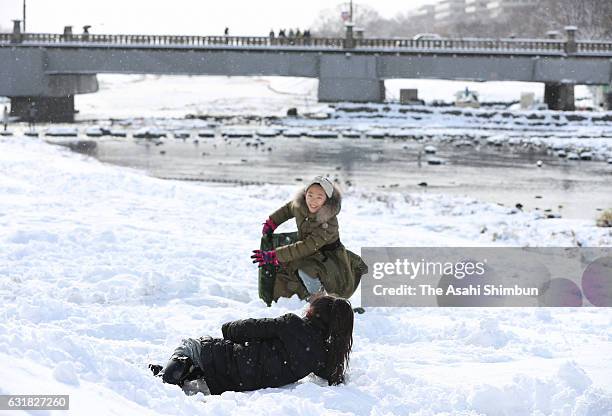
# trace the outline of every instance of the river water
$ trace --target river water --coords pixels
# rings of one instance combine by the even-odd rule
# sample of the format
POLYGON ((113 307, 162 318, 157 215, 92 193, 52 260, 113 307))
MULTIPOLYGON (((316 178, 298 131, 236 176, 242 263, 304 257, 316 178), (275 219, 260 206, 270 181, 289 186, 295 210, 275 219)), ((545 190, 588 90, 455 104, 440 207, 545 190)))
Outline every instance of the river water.
POLYGON ((453 144, 436 143, 436 155, 424 154, 425 143, 414 140, 359 138, 318 139, 309 137, 291 138, 282 137, 264 138, 192 138, 184 139, 171 138, 156 140, 134 139, 96 139, 96 146, 88 152, 105 163, 141 169, 156 177, 225 183, 246 184, 261 183, 296 184, 314 175, 325 174, 338 178, 344 187, 357 186, 362 188, 406 192, 428 192, 467 196, 507 206, 521 204, 524 210, 537 210, 570 218, 595 219, 603 209, 612 208, 612 165, 599 161, 572 161, 560 158, 545 149, 536 148, 518 149, 508 144, 494 146, 483 143, 470 147, 459 147, 453 144), (440 165, 429 165, 428 159, 443 161, 440 165))

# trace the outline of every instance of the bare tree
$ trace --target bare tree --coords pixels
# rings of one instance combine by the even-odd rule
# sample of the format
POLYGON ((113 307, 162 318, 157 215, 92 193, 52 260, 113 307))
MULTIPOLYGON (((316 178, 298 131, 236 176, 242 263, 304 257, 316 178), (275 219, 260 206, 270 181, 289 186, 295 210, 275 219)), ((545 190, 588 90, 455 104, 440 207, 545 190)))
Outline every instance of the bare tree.
POLYGON ((408 13, 399 13, 387 23, 390 29, 395 37, 406 37, 410 38, 420 33, 432 33, 432 22, 426 20, 420 17, 415 16, 408 13))
MULTIPOLYGON (((356 27, 363 28, 367 37, 411 37, 418 33, 428 33, 435 32, 443 36, 482 37, 544 37, 548 30, 563 30, 563 26, 572 25, 578 27, 578 37, 582 39, 597 39, 612 38, 612 0, 542 0, 534 6, 518 7, 504 10, 503 14, 495 18, 484 16, 463 17, 442 25, 405 13, 401 13, 390 19, 385 19, 375 10, 367 6, 357 5, 355 16, 356 27)), ((313 26, 317 36, 344 36, 344 23, 340 17, 342 11, 347 7, 340 5, 333 9, 328 9, 320 13, 319 17, 313 26)))
POLYGON ((608 0, 542 0, 539 4, 533 16, 535 25, 549 29, 557 30, 565 26, 570 25, 576 26, 578 30, 577 36, 583 39, 600 39, 612 37, 612 1, 608 0))
POLYGON ((449 31, 454 36, 467 36, 480 37, 499 38, 516 37, 520 38, 531 37, 544 37, 546 30, 542 30, 540 26, 534 23, 534 6, 526 6, 524 7, 517 7, 507 10, 501 15, 494 18, 490 18, 486 15, 482 16, 477 16, 468 21, 454 21, 450 26, 449 31))
MULTIPOLYGON (((341 4, 333 8, 324 10, 320 12, 318 17, 312 26, 313 32, 316 36, 331 37, 340 37, 344 36, 345 30, 345 23, 341 18, 341 13, 347 10, 347 6, 341 4)), ((366 5, 354 4, 354 14, 353 18, 355 27, 364 29, 364 31, 369 37, 386 36, 387 31, 385 30, 386 20, 376 10, 371 7, 366 5)))

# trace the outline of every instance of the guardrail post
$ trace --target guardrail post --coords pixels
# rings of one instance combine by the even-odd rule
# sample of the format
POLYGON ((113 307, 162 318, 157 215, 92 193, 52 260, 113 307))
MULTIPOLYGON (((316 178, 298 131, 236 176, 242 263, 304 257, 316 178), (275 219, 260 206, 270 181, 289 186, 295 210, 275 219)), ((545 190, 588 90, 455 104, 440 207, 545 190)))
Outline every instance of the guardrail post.
POLYGON ((22 39, 21 26, 20 27, 21 20, 13 20, 13 31, 11 35, 11 43, 21 43, 22 39))
POLYGON ((63 39, 64 41, 68 41, 72 40, 73 33, 72 32, 72 26, 65 26, 64 28, 63 35, 63 39))
POLYGON ((353 24, 354 23, 350 22, 345 25, 346 29, 346 31, 344 43, 344 48, 349 49, 351 49, 355 47, 355 42, 353 34, 353 24))
POLYGON ((575 36, 577 29, 577 27, 573 26, 567 26, 565 27, 566 35, 565 52, 568 54, 572 54, 577 52, 577 46, 575 36))

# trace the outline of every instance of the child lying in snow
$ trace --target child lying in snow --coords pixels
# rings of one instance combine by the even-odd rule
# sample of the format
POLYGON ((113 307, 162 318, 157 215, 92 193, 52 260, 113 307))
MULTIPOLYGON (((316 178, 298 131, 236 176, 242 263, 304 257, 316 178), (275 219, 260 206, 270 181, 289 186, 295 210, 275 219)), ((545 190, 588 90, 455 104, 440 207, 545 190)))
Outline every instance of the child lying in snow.
POLYGON ((317 176, 298 192, 294 199, 271 214, 264 224, 262 234, 271 234, 278 226, 291 218, 295 218, 297 224, 299 241, 269 251, 253 250, 253 263, 259 263, 259 267, 269 264, 279 265, 280 269, 276 273, 273 294, 275 302, 281 297, 290 297, 296 293, 302 300, 315 293, 325 291, 348 299, 355 291, 360 281, 361 276, 367 272, 367 267, 360 257, 346 249, 340 241, 337 216, 341 208, 341 192, 328 178, 317 176))
POLYGON ((200 391, 206 394, 220 394, 226 391, 246 391, 269 387, 278 387, 295 382, 312 373, 327 380, 330 386, 343 383, 352 346, 353 312, 350 304, 347 300, 330 296, 315 295, 303 319, 291 312, 277 318, 247 319, 225 323, 222 327, 223 339, 207 337, 184 339, 165 366, 149 365, 155 376, 161 376, 164 382, 181 386, 188 393, 186 382, 197 381, 198 387, 193 393, 200 391))

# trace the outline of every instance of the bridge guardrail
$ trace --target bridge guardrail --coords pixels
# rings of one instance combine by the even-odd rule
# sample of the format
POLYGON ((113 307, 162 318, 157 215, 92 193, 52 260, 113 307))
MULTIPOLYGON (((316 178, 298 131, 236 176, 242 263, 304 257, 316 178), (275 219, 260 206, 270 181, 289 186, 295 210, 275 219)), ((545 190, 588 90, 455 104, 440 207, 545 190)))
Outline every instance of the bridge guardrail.
MULTIPOLYGON (((0 43, 10 43, 14 45, 51 45, 58 46, 85 43, 108 47, 135 46, 169 47, 180 46, 199 48, 216 47, 306 47, 341 50, 346 48, 346 38, 303 37, 297 38, 239 36, 196 36, 150 35, 69 34, 29 33, 0 33, 0 43)), ((408 39, 357 38, 352 40, 355 49, 389 49, 421 50, 447 52, 529 53, 540 54, 565 54, 566 41, 557 39, 524 39, 452 38, 412 40, 408 39)), ((612 41, 577 41, 576 46, 576 53, 590 55, 612 55, 612 41)))
POLYGON ((459 50, 478 50, 508 52, 510 51, 555 52, 564 52, 564 42, 559 40, 488 39, 433 39, 429 40, 395 39, 356 39, 356 47, 391 48, 432 49, 459 50))
POLYGON ((123 46, 123 45, 146 46, 174 46, 181 45, 198 47, 215 46, 298 46, 344 48, 344 38, 284 38, 229 36, 186 36, 164 35, 129 35, 79 34, 66 35, 60 34, 30 33, 15 35, 11 33, 0 33, 0 43, 29 44, 37 43, 59 45, 69 43, 85 43, 123 46))
POLYGON ((609 52, 607 53, 612 53, 612 41, 584 41, 580 42, 577 42, 577 52, 589 52, 604 53, 609 52))

